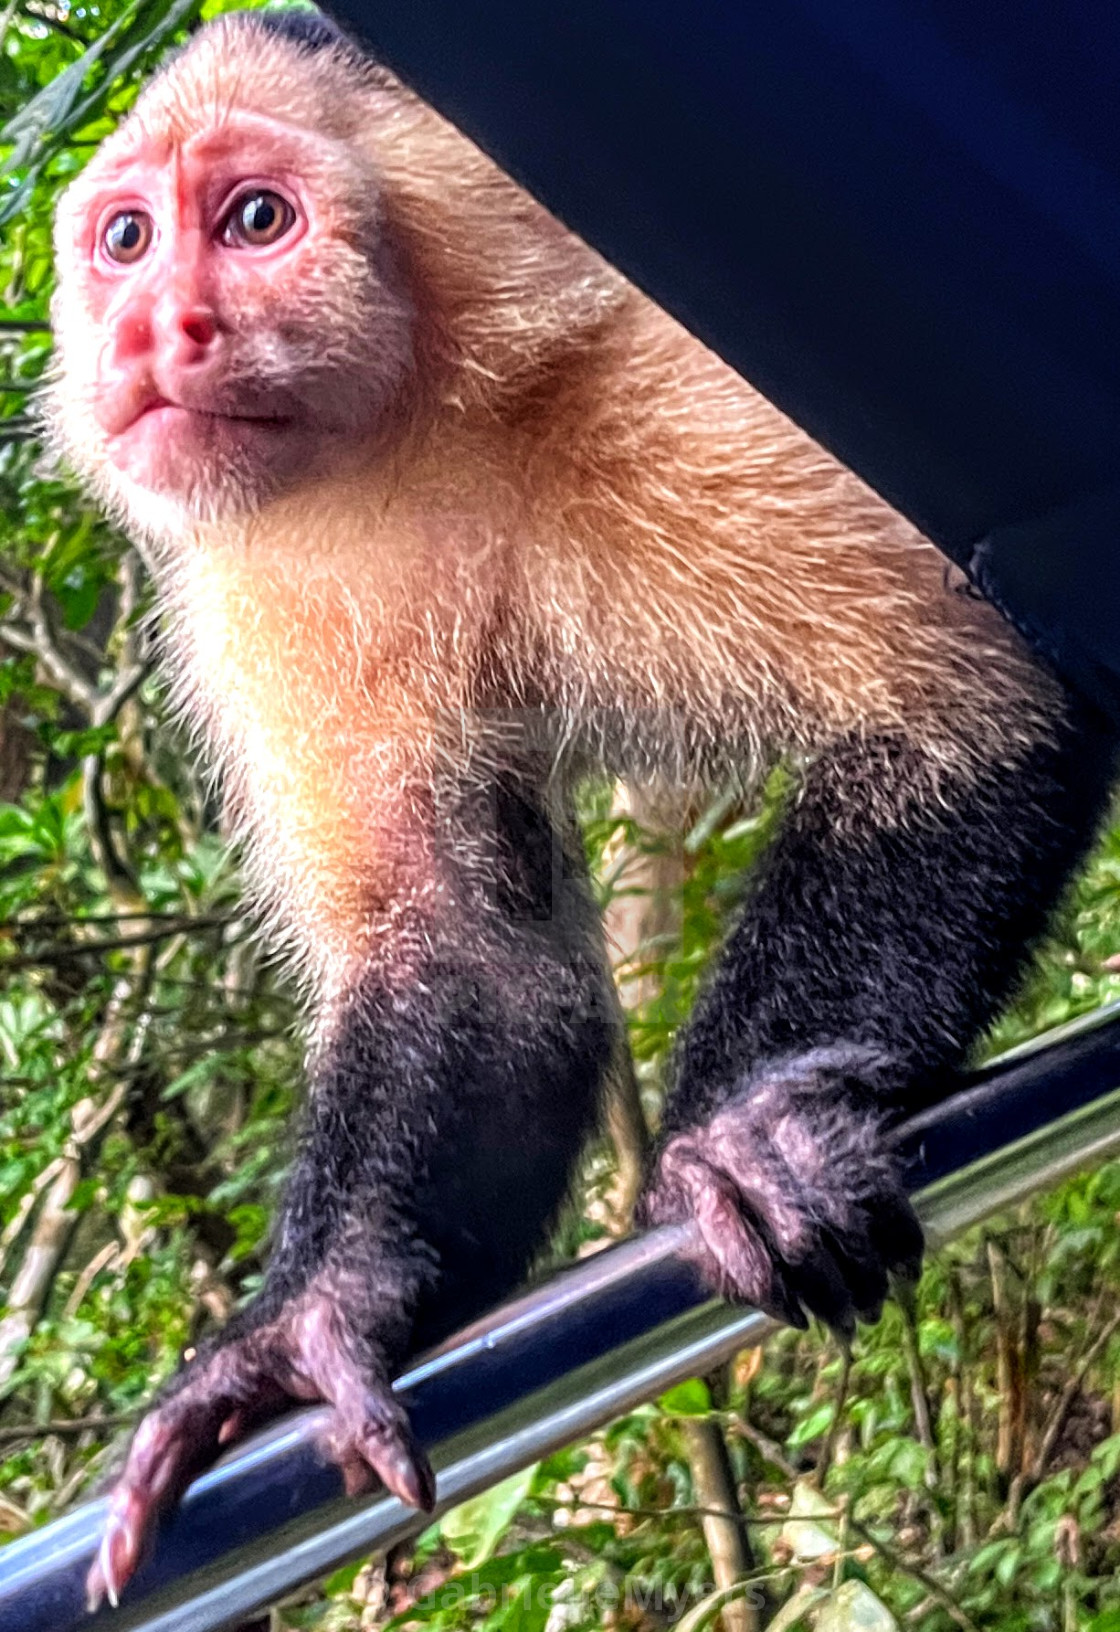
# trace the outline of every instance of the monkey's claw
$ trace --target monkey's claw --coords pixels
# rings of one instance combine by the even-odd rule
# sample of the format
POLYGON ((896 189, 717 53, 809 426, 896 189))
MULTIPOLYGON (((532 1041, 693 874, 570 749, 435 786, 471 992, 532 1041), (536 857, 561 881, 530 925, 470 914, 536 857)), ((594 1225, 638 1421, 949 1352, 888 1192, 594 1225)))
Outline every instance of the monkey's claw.
POLYGON ((148 1551, 160 1517, 172 1508, 192 1479, 228 1444, 294 1401, 324 1400, 333 1407, 323 1442, 324 1452, 338 1465, 348 1494, 370 1490, 379 1480, 405 1503, 430 1510, 435 1504, 435 1480, 426 1456, 413 1435, 406 1416, 367 1346, 348 1331, 341 1312, 325 1293, 308 1293, 286 1305, 272 1321, 218 1340, 212 1351, 187 1365, 139 1427, 109 1499, 109 1511, 99 1553, 87 1579, 87 1602, 93 1610, 107 1598, 114 1606, 148 1551))
POLYGON ((830 1091, 817 1070, 818 1056, 781 1063, 756 1077, 706 1125, 669 1138, 639 1213, 649 1224, 694 1220, 699 1238, 694 1256, 707 1283, 724 1295, 756 1305, 793 1326, 805 1327, 807 1310, 844 1336, 853 1335, 856 1319, 878 1319, 892 1276, 913 1280, 921 1266, 922 1233, 883 1140, 872 1103, 830 1091))

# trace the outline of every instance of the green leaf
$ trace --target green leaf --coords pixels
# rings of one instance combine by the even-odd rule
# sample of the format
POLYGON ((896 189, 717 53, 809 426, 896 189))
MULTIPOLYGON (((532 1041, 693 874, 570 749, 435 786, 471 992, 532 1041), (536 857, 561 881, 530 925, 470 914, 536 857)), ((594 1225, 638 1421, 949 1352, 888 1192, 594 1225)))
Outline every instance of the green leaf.
POLYGON ((468 1570, 475 1569, 490 1558, 526 1497, 536 1474, 537 1464, 533 1464, 478 1496, 454 1508, 440 1520, 440 1529, 443 1539, 468 1570))
POLYGON ((658 1403, 661 1410, 668 1415, 680 1417, 705 1417, 713 1410, 709 1387, 702 1379, 693 1378, 675 1386, 660 1396, 658 1403))
POLYGON ((814 1622, 814 1632, 898 1632, 898 1621, 873 1591, 861 1581, 851 1580, 845 1582, 830 1596, 814 1622))
POLYGON ((342 1567, 329 1576, 324 1583, 324 1589, 328 1596, 348 1594, 352 1588, 357 1577, 364 1567, 364 1561, 360 1560, 342 1567))
POLYGON ((836 1407, 834 1401, 829 1400, 822 1403, 797 1425, 787 1439, 788 1446, 798 1447, 824 1435, 831 1426, 835 1416, 836 1407))
POLYGON ((12 146, 0 170, 0 177, 27 166, 28 173, 0 204, 0 224, 7 222, 24 206, 48 163, 73 138, 106 110, 115 85, 127 77, 198 12, 200 0, 134 0, 76 60, 70 63, 19 109, 0 132, 0 143, 12 146), (84 89, 91 75, 95 82, 91 90, 84 89))
POLYGON ((802 1480, 795 1485, 790 1505, 789 1516, 779 1532, 780 1538, 797 1560, 806 1563, 833 1556, 839 1547, 837 1527, 838 1514, 834 1505, 814 1486, 802 1480))
POLYGON ((1004 1550, 997 1562, 994 1573, 996 1580, 1004 1587, 1010 1586, 1019 1570, 1022 1557, 1022 1548, 1018 1542, 1011 1542, 1004 1550))
POLYGON ((1092 1453, 1092 1461, 1099 1466, 1106 1480, 1112 1480, 1120 1468, 1120 1435, 1113 1435, 1096 1446, 1092 1453))

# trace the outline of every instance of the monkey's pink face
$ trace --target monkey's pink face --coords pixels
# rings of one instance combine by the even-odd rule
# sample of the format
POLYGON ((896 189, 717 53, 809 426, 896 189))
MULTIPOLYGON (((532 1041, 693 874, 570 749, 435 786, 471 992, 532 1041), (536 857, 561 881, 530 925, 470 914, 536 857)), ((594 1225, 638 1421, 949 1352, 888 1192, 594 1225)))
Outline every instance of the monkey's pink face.
POLYGON ((60 262, 59 332, 63 389, 72 392, 90 423, 76 424, 70 407, 55 402, 65 444, 98 488, 142 514, 145 494, 176 502, 196 517, 257 508, 270 497, 329 471, 377 436, 409 367, 410 312, 380 241, 373 181, 347 175, 331 142, 267 117, 228 110, 184 139, 148 135, 96 160, 74 189, 60 262))

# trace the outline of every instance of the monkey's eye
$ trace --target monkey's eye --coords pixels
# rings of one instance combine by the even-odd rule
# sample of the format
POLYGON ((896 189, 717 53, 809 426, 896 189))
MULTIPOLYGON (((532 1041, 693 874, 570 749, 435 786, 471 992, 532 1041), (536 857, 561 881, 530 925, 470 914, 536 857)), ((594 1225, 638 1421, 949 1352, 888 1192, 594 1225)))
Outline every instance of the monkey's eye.
POLYGON ((154 229, 151 217, 145 212, 137 210, 126 210, 112 217, 103 230, 101 241, 103 251, 107 258, 120 264, 131 264, 140 259, 146 252, 152 241, 154 229))
POLYGON ((255 189, 238 196, 224 220, 221 239, 228 244, 244 247, 261 247, 273 244, 286 234, 296 222, 296 212, 287 199, 277 192, 267 189, 255 189))

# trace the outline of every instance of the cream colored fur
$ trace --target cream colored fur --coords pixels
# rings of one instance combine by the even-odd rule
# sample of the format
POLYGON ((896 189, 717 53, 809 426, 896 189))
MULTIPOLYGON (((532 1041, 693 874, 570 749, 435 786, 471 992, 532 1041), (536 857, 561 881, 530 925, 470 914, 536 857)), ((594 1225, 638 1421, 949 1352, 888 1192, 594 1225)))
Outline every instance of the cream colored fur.
MULTIPOLYGON (((992 757, 1012 759, 1045 733, 1059 701, 1010 630, 987 606, 947 587, 943 558, 868 489, 514 186, 471 144, 385 74, 326 52, 310 56, 233 18, 209 27, 154 83, 75 185, 60 214, 59 379, 50 410, 59 445, 152 552, 172 640, 180 699, 223 772, 258 890, 319 982, 332 986, 391 927, 398 904, 449 888, 430 852, 433 793, 507 750, 518 721, 544 728, 556 759, 578 772, 598 752, 622 766, 684 778, 754 772, 780 752, 808 755, 849 734, 902 734, 924 752, 923 797, 936 798, 939 770, 971 773, 992 757), (99 349, 73 268, 73 230, 85 197, 139 143, 172 145, 233 107, 264 112, 313 133, 314 165, 335 191, 341 261, 375 241, 388 245, 407 292, 409 382, 394 404, 394 433, 343 479, 299 489, 250 515, 213 521, 133 490, 110 472, 89 413, 99 349)), ((371 368, 391 304, 368 315, 371 368)), ((325 344, 333 323, 328 266, 319 299, 325 344)), ((893 820, 904 790, 884 786, 882 820, 893 820)))

